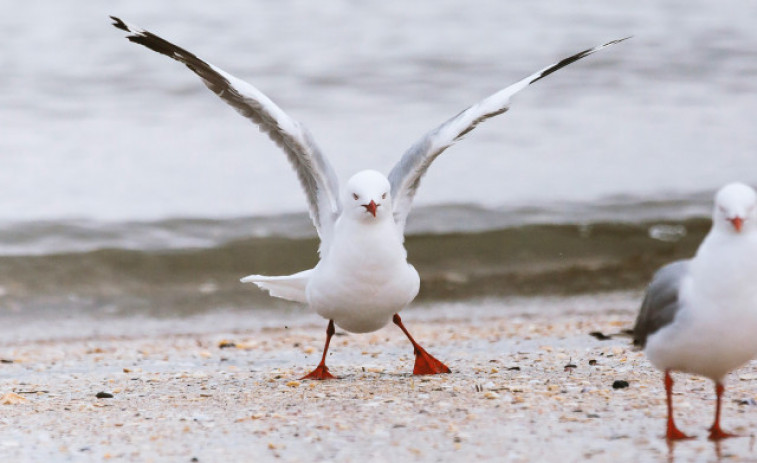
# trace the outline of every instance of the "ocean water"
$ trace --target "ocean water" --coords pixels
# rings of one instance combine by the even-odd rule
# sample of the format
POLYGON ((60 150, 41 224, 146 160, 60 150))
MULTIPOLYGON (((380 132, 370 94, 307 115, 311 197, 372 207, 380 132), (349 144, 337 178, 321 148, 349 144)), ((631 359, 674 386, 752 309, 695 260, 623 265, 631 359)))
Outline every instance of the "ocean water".
POLYGON ((712 193, 733 179, 757 185, 757 131, 753 130, 757 100, 757 35, 753 23, 757 5, 750 2, 650 1, 618 4, 583 1, 479 2, 434 1, 373 3, 284 1, 226 2, 13 2, 1 0, 0 28, 5 37, 0 53, 0 313, 79 309, 105 313, 177 313, 278 303, 237 282, 244 274, 301 270, 316 261, 314 233, 305 216, 305 199, 282 153, 264 134, 209 92, 193 74, 177 63, 126 40, 107 17, 114 14, 167 38, 259 88, 311 131, 343 180, 364 167, 387 172, 416 138, 474 102, 565 56, 615 38, 633 35, 632 39, 565 68, 517 95, 509 112, 483 124, 438 159, 424 179, 409 220, 408 252, 426 280, 421 296, 430 299, 498 295, 510 287, 513 292, 570 292, 640 287, 656 265, 693 251, 706 230, 712 193), (534 284, 497 285, 503 280, 534 284))

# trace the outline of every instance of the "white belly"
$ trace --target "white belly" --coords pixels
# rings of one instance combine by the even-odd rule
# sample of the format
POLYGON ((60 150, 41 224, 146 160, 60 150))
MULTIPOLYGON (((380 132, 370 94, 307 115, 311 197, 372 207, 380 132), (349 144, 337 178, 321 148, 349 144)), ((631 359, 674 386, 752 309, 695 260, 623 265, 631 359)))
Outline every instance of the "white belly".
POLYGON ((343 329, 358 333, 375 331, 386 325, 393 315, 408 305, 418 293, 420 282, 418 273, 406 260, 406 255, 401 236, 397 236, 392 222, 390 228, 368 227, 364 230, 352 230, 341 236, 337 233, 329 253, 315 268, 306 288, 306 296, 310 308, 325 318, 332 320, 343 329))
POLYGON ((649 337, 645 350, 651 362, 659 369, 671 369, 705 376, 719 382, 728 372, 741 366, 757 355, 757 294, 751 281, 739 281, 738 277, 708 288, 707 283, 713 278, 709 277, 698 281, 699 285, 682 289, 683 304, 673 323, 661 329, 649 337))
POLYGON ((419 287, 419 276, 413 267, 403 262, 403 267, 396 267, 391 274, 378 275, 374 274, 362 274, 358 272, 325 272, 310 281, 306 293, 310 307, 324 318, 334 320, 336 324, 347 331, 359 333, 375 331, 386 325, 394 314, 406 307, 416 297, 419 287))
POLYGON ((649 337, 645 351, 652 364, 662 370, 670 369, 705 376, 719 382, 728 372, 745 364, 757 354, 757 321, 756 317, 733 319, 727 317, 717 321, 700 319, 694 320, 682 313, 673 324, 663 328, 649 337))

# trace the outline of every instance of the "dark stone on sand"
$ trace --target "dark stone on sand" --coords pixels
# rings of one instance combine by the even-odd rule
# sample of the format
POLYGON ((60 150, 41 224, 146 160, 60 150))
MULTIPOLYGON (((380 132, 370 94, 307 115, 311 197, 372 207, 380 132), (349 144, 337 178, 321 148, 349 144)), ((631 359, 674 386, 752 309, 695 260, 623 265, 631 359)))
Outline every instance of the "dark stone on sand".
POLYGON ((622 380, 615 380, 612 385, 613 389, 621 389, 629 387, 629 385, 628 381, 622 380))

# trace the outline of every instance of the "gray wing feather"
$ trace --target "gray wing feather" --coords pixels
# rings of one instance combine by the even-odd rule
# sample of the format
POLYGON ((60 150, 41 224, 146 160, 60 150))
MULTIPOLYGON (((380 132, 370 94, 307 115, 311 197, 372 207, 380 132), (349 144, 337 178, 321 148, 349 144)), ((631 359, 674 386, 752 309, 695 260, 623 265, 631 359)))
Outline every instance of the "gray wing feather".
POLYGON ((394 166, 389 175, 395 220, 401 230, 404 231, 405 222, 411 208, 411 204, 422 177, 436 157, 475 128, 481 122, 505 112, 509 109, 510 99, 513 95, 535 82, 564 67, 609 46, 628 39, 628 36, 575 54, 537 72, 473 105, 426 134, 406 151, 398 163, 394 166))
POLYGON ((127 38, 152 50, 170 57, 184 64, 202 79, 206 86, 241 114, 251 120, 279 146, 286 152, 288 159, 293 166, 307 197, 311 218, 323 242, 328 237, 340 210, 338 191, 338 180, 329 162, 322 154, 309 133, 302 125, 288 116, 272 101, 253 86, 204 61, 193 54, 147 31, 127 23, 119 18, 111 16, 114 26, 130 33, 127 38))
POLYGON ((633 329, 633 344, 644 349, 648 337, 663 327, 672 323, 681 306, 679 298, 679 293, 682 282, 689 270, 690 260, 679 260, 663 267, 657 271, 648 287, 633 329))

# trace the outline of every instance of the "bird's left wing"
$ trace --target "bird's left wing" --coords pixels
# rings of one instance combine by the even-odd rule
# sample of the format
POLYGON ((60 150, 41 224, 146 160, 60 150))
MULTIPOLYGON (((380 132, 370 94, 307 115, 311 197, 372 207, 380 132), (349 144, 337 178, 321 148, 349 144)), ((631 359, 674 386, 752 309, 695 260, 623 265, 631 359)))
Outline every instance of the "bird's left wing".
POLYGON ((575 54, 537 72, 473 105, 429 132, 414 144, 402 157, 389 173, 395 221, 403 232, 413 199, 422 177, 436 157, 485 120, 505 112, 509 109, 510 99, 513 95, 535 82, 568 65, 607 47, 623 41, 630 37, 625 37, 575 54))
POLYGON ((311 135, 300 123, 293 119, 261 92, 251 85, 233 76, 177 46, 150 32, 130 24, 116 17, 111 16, 114 26, 128 32, 127 39, 181 62, 201 78, 206 86, 232 107, 259 126, 286 154, 295 171, 306 194, 311 218, 317 230, 323 245, 327 246, 334 223, 340 211, 340 205, 338 195, 338 180, 331 165, 314 142, 311 135))
POLYGON ((671 324, 682 306, 679 296, 681 286, 684 279, 688 274, 690 263, 689 259, 672 262, 657 271, 648 287, 633 329, 633 344, 640 349, 645 347, 648 337, 667 325, 671 324))

